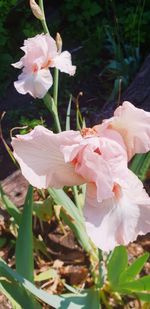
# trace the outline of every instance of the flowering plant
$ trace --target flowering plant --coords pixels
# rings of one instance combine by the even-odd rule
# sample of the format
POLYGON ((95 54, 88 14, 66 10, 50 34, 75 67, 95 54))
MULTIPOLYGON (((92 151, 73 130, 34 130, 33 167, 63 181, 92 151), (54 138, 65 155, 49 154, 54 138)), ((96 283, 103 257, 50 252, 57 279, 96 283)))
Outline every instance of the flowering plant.
MULTIPOLYGON (((106 119, 101 123, 91 128, 84 127, 79 131, 70 130, 62 131, 57 110, 58 86, 58 77, 59 71, 74 75, 76 68, 71 61, 71 54, 67 51, 62 52, 62 41, 58 33, 55 41, 50 35, 46 24, 42 0, 39 7, 34 0, 29 2, 35 16, 42 21, 45 33, 40 34, 26 40, 22 49, 25 55, 12 66, 23 70, 14 85, 18 92, 22 94, 28 93, 35 98, 42 98, 48 109, 54 117, 57 133, 53 132, 42 126, 37 126, 30 132, 24 135, 17 135, 12 138, 13 155, 20 166, 22 173, 30 184, 21 220, 16 208, 14 218, 19 226, 18 237, 16 248, 16 269, 19 275, 14 272, 1 260, 0 268, 5 272, 6 277, 10 274, 11 280, 20 284, 32 294, 29 298, 30 308, 38 308, 40 305, 33 295, 45 302, 55 308, 89 308, 88 301, 93 302, 93 308, 99 308, 101 302, 107 308, 111 308, 109 302, 108 295, 115 299, 117 305, 123 303, 123 295, 135 293, 141 300, 149 300, 150 278, 146 276, 138 280, 135 276, 139 273, 149 256, 147 253, 136 260, 132 265, 128 266, 127 252, 124 246, 135 240, 138 236, 150 232, 150 199, 143 186, 142 182, 128 167, 129 162, 135 154, 146 153, 150 150, 150 113, 135 107, 129 102, 124 102, 116 109, 112 118, 106 119), (91 265, 91 273, 94 281, 92 289, 76 289, 66 286, 73 293, 68 296, 64 294, 60 296, 48 295, 43 291, 38 289, 29 281, 33 282, 33 260, 32 207, 33 191, 31 186, 37 187, 41 193, 44 188, 56 204, 61 206, 60 218, 73 230, 77 239, 89 256, 91 265), (64 186, 71 188, 73 195, 73 202, 63 189, 64 186), (27 259, 28 263, 27 268, 23 268, 26 252, 28 251, 27 259), (47 93, 53 83, 53 97, 47 93), (54 81, 50 72, 49 68, 54 68, 54 81), (81 201, 80 190, 82 197, 81 201)), ((3 200, 12 216, 10 204, 4 197, 4 192, 0 191, 3 200)))

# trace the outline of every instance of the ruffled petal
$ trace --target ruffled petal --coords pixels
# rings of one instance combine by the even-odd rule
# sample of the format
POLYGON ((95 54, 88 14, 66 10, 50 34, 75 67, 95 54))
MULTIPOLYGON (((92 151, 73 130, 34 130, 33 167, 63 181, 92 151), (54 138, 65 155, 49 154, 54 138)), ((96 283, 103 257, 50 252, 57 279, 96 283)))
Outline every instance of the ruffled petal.
POLYGON ((24 45, 21 49, 25 52, 25 56, 21 58, 25 67, 32 67, 32 64, 37 62, 37 59, 41 59, 40 62, 41 66, 44 68, 45 65, 47 64, 48 60, 52 60, 56 55, 57 57, 57 49, 55 40, 48 34, 42 34, 38 35, 35 36, 24 41, 24 45))
POLYGON ((16 159, 19 163, 21 168, 22 173, 29 183, 38 188, 48 188, 49 186, 57 188, 63 187, 65 185, 71 186, 72 185, 78 185, 84 183, 85 181, 82 177, 76 174, 72 163, 65 163, 63 154, 60 149, 60 145, 72 143, 73 139, 76 139, 79 133, 73 131, 69 131, 56 134, 41 126, 37 126, 30 133, 23 135, 17 135, 17 137, 12 139, 12 146, 14 150, 14 155, 16 159))
POLYGON ((150 113, 138 108, 137 108, 129 102, 125 101, 122 105, 117 108, 114 113, 114 117, 113 117, 106 121, 110 127, 118 131, 122 136, 126 145, 128 154, 128 158, 131 159, 135 153, 144 153, 149 151, 150 149, 150 113))
POLYGON ((82 139, 81 139, 80 143, 75 145, 76 144, 74 144, 70 146, 66 146, 62 149, 64 156, 66 162, 73 162, 75 169, 76 173, 80 175, 85 178, 87 183, 93 183, 96 185, 97 189, 97 197, 99 201, 101 201, 106 198, 113 196, 112 187, 113 189, 113 180, 111 176, 111 171, 109 165, 105 159, 102 156, 100 152, 100 142, 99 138, 95 137, 92 138, 82 139))
POLYGON ((77 160, 76 166, 75 167, 75 171, 80 175, 85 178, 87 183, 93 183, 96 185, 97 191, 97 197, 98 201, 103 201, 101 200, 106 199, 113 196, 112 187, 113 189, 113 180, 111 176, 111 171, 109 167, 109 165, 106 160, 103 159, 101 155, 98 154, 100 153, 93 152, 90 147, 91 146, 86 146, 80 154, 81 158, 79 157, 77 160))
POLYGON ((22 60, 19 61, 15 63, 12 63, 11 65, 16 68, 21 69, 23 67, 23 63, 22 60))
POLYGON ((76 70, 76 66, 73 66, 72 63, 71 58, 71 54, 67 51, 62 52, 60 55, 58 55, 54 58, 51 66, 55 67, 60 70, 60 71, 68 74, 72 76, 74 75, 76 70))
POLYGON ((51 86, 52 86, 53 80, 49 70, 47 69, 45 69, 38 71, 35 73, 29 73, 24 72, 18 76, 18 81, 14 82, 14 85, 17 91, 22 94, 26 94, 28 93, 35 98, 43 98, 51 86))
POLYGON ((150 199, 145 191, 141 182, 133 173, 129 171, 128 178, 125 187, 124 183, 120 190, 120 196, 117 195, 116 197, 105 200, 101 203, 98 203, 95 188, 87 187, 86 203, 85 204, 84 213, 86 221, 86 226, 87 232, 96 246, 103 250, 108 252, 114 249, 114 247, 121 244, 126 245, 131 241, 134 241, 139 234, 144 234, 150 231, 150 199))
MULTIPOLYGON (((113 197, 113 184, 122 178, 126 183, 127 173, 127 159, 126 148, 124 144, 123 140, 120 134, 114 130, 106 129, 104 133, 97 136, 91 136, 87 138, 82 138, 79 144, 75 144, 70 146, 65 146, 62 150, 64 154, 65 161, 68 162, 72 161, 75 165, 75 171, 83 177, 85 178, 87 183, 94 183, 97 188, 97 198, 99 202, 110 197, 113 197)), ((100 132, 96 131, 98 134, 100 132)))

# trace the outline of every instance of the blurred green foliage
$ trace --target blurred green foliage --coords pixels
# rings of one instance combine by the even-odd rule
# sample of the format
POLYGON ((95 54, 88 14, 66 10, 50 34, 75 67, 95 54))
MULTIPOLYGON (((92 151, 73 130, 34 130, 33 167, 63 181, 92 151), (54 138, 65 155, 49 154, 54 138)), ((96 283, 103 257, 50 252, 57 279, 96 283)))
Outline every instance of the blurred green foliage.
POLYGON ((104 85, 104 101, 114 99, 118 97, 120 82, 121 80, 121 91, 123 91, 133 79, 141 63, 149 52, 150 46, 149 35, 150 13, 150 2, 143 0, 130 0, 127 2, 116 0, 107 0, 103 1, 93 0, 72 0, 74 1, 64 0, 62 5, 59 6, 60 14, 59 28, 62 29, 61 33, 65 43, 67 40, 72 48, 73 54, 78 69, 74 80, 74 84, 85 82, 87 83, 93 73, 98 89, 98 80, 101 80, 104 85))
POLYGON ((6 92, 7 87, 12 80, 12 76, 14 75, 14 70, 11 66, 11 63, 15 62, 20 51, 18 47, 22 44, 25 37, 35 35, 36 33, 36 28, 34 25, 34 21, 29 23, 28 21, 30 18, 31 14, 29 6, 24 0, 1 0, 0 3, 0 56, 1 54, 0 61, 0 68, 1 66, 0 75, 0 94, 2 95, 6 92))

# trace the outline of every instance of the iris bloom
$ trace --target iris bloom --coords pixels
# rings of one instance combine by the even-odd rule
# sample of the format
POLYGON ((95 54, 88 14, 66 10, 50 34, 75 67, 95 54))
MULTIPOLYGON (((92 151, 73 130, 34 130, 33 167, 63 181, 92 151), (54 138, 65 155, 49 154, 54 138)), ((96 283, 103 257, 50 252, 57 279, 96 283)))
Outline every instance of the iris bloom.
POLYGON ((109 119, 104 121, 104 125, 117 131, 122 135, 125 144, 127 149, 128 157, 129 161, 136 153, 144 153, 149 151, 150 149, 150 113, 138 108, 137 108, 129 102, 125 101, 124 103, 115 110, 114 115, 113 117, 109 119))
POLYGON ((54 39, 48 34, 41 34, 28 39, 24 41, 24 46, 20 48, 24 51, 25 55, 21 58, 19 62, 12 64, 15 67, 19 69, 23 69, 22 73, 19 75, 18 80, 13 84, 19 93, 24 94, 28 93, 35 98, 43 98, 46 93, 53 83, 53 79, 49 69, 54 67, 58 69, 62 72, 64 72, 70 75, 74 75, 75 73, 76 67, 72 65, 71 60, 71 54, 67 51, 60 53, 57 49, 56 43, 54 39))
POLYGON ((114 117, 91 129, 87 127, 81 131, 67 131, 56 134, 41 126, 37 126, 29 134, 23 135, 17 135, 12 141, 12 145, 14 149, 14 156, 18 160, 23 174, 32 185, 39 188, 46 188, 50 187, 60 188, 66 185, 70 186, 74 185, 87 184, 86 197, 84 212, 87 231, 92 240, 97 246, 105 251, 112 250, 117 244, 127 244, 131 241, 135 240, 138 234, 144 234, 150 231, 150 222, 149 218, 150 206, 150 199, 145 191, 141 182, 127 167, 128 161, 128 153, 135 153, 139 148, 142 153, 148 150, 148 141, 150 134, 150 125, 147 120, 150 114, 141 110, 134 108, 132 104, 125 102, 121 108, 121 115, 116 115, 116 110, 114 117), (130 110, 134 111, 132 124, 127 122, 125 127, 125 120, 126 110, 130 110), (141 131, 137 140, 138 124, 142 119, 141 131), (124 129, 126 129, 128 139, 125 138, 124 129), (115 127, 115 121, 120 124, 115 127), (148 137, 144 140, 142 137, 148 137))

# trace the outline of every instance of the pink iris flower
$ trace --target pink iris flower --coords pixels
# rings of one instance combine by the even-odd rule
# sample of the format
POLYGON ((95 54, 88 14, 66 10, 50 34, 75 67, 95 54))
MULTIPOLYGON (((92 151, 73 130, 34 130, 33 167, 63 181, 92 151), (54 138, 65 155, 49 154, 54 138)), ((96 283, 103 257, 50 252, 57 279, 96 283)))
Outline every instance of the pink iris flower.
POLYGON ((12 64, 15 67, 19 69, 23 69, 22 73, 18 76, 18 81, 14 82, 14 85, 17 91, 22 94, 26 94, 28 93, 35 98, 43 98, 53 83, 53 79, 49 69, 54 67, 58 69, 62 72, 66 73, 70 75, 74 75, 75 73, 76 67, 72 65, 71 60, 71 54, 67 51, 60 53, 57 49, 56 43, 54 39, 48 34, 41 34, 28 39, 24 41, 24 46, 20 48, 24 51, 25 55, 21 58, 19 62, 12 64))
POLYGON ((128 157, 129 161, 135 154, 140 153, 144 153, 149 151, 150 149, 150 113, 143 110, 135 107, 134 105, 127 101, 126 101, 116 109, 113 117, 109 119, 104 121, 103 125, 107 127, 111 128, 119 132, 122 136, 127 149, 128 157))
POLYGON ((140 152, 144 152, 148 151, 148 140, 150 136, 150 125, 147 120, 150 114, 134 107, 131 103, 124 102, 119 115, 116 109, 114 117, 91 129, 87 127, 80 132, 72 130, 56 134, 41 126, 37 126, 29 133, 25 135, 18 135, 12 139, 12 145, 14 149, 14 155, 20 165, 23 174, 32 185, 38 188, 48 188, 49 186, 57 188, 61 188, 65 185, 70 186, 74 185, 87 184, 84 212, 87 232, 96 246, 107 252, 111 250, 118 244, 126 244, 136 239, 137 235, 146 233, 150 231, 150 222, 149 218, 150 206, 150 199, 145 191, 141 182, 128 168, 128 153, 135 154, 140 148, 140 152), (126 114, 129 109, 133 111, 131 124, 128 119, 125 126, 125 120, 126 114), (127 131, 128 139, 125 138, 124 129, 127 131), (138 136, 138 124, 141 129, 138 136), (116 120, 119 125, 115 126, 116 120))

